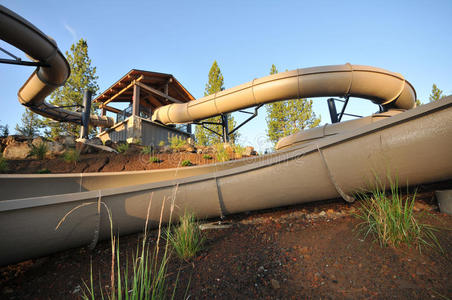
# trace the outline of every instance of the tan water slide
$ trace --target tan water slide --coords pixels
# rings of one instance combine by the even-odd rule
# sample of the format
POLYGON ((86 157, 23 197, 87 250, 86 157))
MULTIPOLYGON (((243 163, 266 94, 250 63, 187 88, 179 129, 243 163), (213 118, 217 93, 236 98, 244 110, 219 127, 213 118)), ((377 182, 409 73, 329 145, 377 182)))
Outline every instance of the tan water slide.
MULTIPOLYGON (((80 123, 82 117, 80 112, 75 112, 49 104, 44 101, 47 96, 51 94, 53 90, 65 84, 70 74, 70 68, 65 58, 58 48, 56 42, 42 32, 32 24, 12 11, 1 5, 0 6, 0 39, 12 45, 26 53, 32 60, 40 62, 44 65, 37 68, 18 92, 18 96, 20 103, 26 106, 32 111, 44 116, 59 121, 67 121, 80 123)), ((109 127, 114 126, 114 118, 91 115, 89 122, 92 126, 109 127)))
POLYGON ((397 178, 402 186, 452 179, 452 96, 407 111, 403 110, 414 106, 415 91, 400 75, 370 67, 343 65, 299 70, 270 76, 184 105, 171 105, 156 112, 154 118, 164 123, 187 122, 267 102, 296 97, 307 97, 324 95, 341 96, 351 95, 366 98, 388 107, 389 111, 360 119, 313 129, 283 139, 278 146, 281 150, 271 154, 223 163, 165 170, 107 173, 0 175, 0 266, 84 245, 94 245, 100 240, 109 238, 110 226, 104 204, 112 211, 115 232, 122 235, 142 231, 150 204, 150 223, 153 227, 159 222, 161 208, 164 204, 164 221, 169 221, 171 202, 174 206, 173 219, 189 210, 202 219, 235 213, 340 197, 352 202, 351 194, 367 186, 377 176, 382 179, 389 173, 397 178), (57 231, 56 226, 66 214, 66 218, 57 231))

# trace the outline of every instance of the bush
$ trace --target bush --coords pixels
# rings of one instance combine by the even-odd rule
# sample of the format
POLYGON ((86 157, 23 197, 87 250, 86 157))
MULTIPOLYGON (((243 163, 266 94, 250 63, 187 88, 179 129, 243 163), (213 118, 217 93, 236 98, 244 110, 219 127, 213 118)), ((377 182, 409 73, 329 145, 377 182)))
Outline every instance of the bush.
POLYGON ((355 215, 363 221, 358 225, 359 231, 364 233, 365 238, 370 234, 375 235, 375 240, 379 242, 381 246, 390 246, 397 247, 404 243, 409 246, 416 245, 421 252, 421 246, 427 246, 431 247, 436 246, 441 249, 438 241, 434 233, 437 229, 430 225, 421 223, 417 219, 413 211, 416 194, 404 196, 400 193, 397 181, 393 182, 390 178, 390 192, 386 194, 384 185, 377 179, 376 187, 371 190, 370 193, 358 193, 357 198, 361 201, 361 205, 355 215))
POLYGON ((180 258, 186 260, 196 256, 198 252, 202 250, 205 239, 199 227, 199 224, 194 214, 190 213, 186 213, 180 217, 179 225, 171 232, 168 233, 169 239, 170 242, 179 257, 180 258))
POLYGON ((124 154, 128 151, 129 147, 129 144, 127 143, 120 143, 119 145, 118 143, 117 150, 118 152, 124 154))
POLYGON ((152 147, 150 146, 144 146, 141 151, 141 153, 147 155, 147 154, 151 154, 152 152, 152 147))
POLYGON ((185 166, 183 167, 187 166, 191 166, 194 164, 189 160, 184 160, 181 162, 181 166, 185 166))
POLYGON ((230 159, 229 155, 224 147, 224 144, 220 143, 215 146, 216 148, 216 159, 221 162, 224 162, 230 160, 230 159))
POLYGON ((236 153, 239 157, 243 157, 244 153, 245 155, 246 149, 246 148, 238 144, 234 144, 232 147, 235 154, 236 153))
POLYGON ((79 161, 80 161, 80 151, 79 151, 75 149, 69 149, 65 151, 63 155, 63 160, 67 163, 75 163, 79 161))
POLYGON ((162 160, 155 156, 151 156, 149 159, 150 162, 153 163, 158 163, 162 162, 162 160))
POLYGON ((204 154, 202 157, 204 158, 202 159, 207 159, 211 160, 213 157, 212 156, 208 154, 204 154))
POLYGON ((0 173, 6 173, 8 170, 8 163, 6 159, 5 159, 1 153, 0 154, 0 173))
POLYGON ((48 169, 46 168, 45 168, 43 169, 38 170, 38 172, 36 173, 41 174, 48 174, 52 172, 48 169))
POLYGON ((48 147, 46 143, 44 142, 37 145, 38 146, 33 145, 29 153, 30 156, 35 157, 40 160, 43 160, 48 150, 48 147))
POLYGON ((162 140, 161 140, 158 145, 160 147, 164 147, 165 146, 165 142, 162 140))
POLYGON ((184 139, 178 136, 173 136, 170 140, 170 148, 177 151, 181 149, 181 148, 187 144, 187 141, 184 139))

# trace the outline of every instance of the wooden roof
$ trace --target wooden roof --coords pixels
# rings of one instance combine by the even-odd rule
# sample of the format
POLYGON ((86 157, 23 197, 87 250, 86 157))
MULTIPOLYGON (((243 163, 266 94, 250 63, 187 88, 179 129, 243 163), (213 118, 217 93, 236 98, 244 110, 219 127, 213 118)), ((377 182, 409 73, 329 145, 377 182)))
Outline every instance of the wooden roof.
POLYGON ((156 108, 168 104, 176 102, 187 102, 195 99, 182 85, 173 75, 169 74, 132 69, 125 75, 93 100, 95 102, 100 103, 100 107, 112 108, 106 106, 107 103, 122 102, 131 102, 133 95, 133 84, 141 84, 140 95, 140 102, 155 109, 156 108), (168 86, 168 98, 164 97, 166 83, 168 86), (149 92, 149 88, 146 91, 145 87, 150 87, 155 92, 149 92))

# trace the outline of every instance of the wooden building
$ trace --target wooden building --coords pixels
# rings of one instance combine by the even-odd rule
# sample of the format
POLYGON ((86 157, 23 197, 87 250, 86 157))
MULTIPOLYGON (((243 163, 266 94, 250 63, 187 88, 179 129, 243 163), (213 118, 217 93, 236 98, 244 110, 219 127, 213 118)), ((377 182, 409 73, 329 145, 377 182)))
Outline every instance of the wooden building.
POLYGON ((139 141, 144 145, 156 145, 161 141, 167 142, 172 136, 178 136, 185 139, 191 136, 191 129, 190 125, 185 126, 167 126, 151 121, 151 116, 155 109, 161 106, 173 103, 184 103, 195 99, 182 85, 172 74, 168 74, 133 69, 125 75, 92 101, 99 105, 103 116, 108 112, 116 114, 116 124, 112 127, 100 133, 98 137, 103 140, 111 140, 115 142, 122 141, 126 141, 130 143, 139 141), (127 106, 124 109, 124 102, 127 106), (118 109, 118 105, 123 107, 118 109))

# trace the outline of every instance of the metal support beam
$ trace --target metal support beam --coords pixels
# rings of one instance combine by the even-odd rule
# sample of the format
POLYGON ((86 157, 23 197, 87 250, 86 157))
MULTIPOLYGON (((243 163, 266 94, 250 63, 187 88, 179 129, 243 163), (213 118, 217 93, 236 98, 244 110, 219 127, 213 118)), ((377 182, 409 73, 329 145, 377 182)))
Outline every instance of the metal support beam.
POLYGON ((90 115, 91 105, 92 91, 91 91, 87 89, 84 91, 83 104, 83 110, 81 124, 82 125, 80 131, 80 138, 84 138, 84 139, 88 138, 89 129, 89 125, 90 115))
POLYGON ((334 98, 329 98, 328 100, 327 98, 328 105, 331 121, 333 123, 337 123, 338 121, 338 116, 334 98))
POLYGON ((138 81, 133 87, 133 92, 132 111, 132 115, 137 116, 139 116, 140 102, 140 86, 138 85, 138 81))
POLYGON ((221 115, 222 129, 223 129, 222 132, 223 141, 224 143, 228 143, 230 139, 229 140, 229 135, 228 118, 228 114, 223 114, 221 115))

